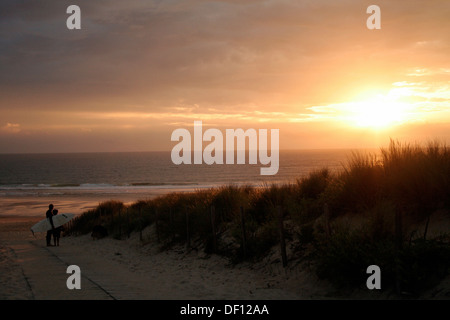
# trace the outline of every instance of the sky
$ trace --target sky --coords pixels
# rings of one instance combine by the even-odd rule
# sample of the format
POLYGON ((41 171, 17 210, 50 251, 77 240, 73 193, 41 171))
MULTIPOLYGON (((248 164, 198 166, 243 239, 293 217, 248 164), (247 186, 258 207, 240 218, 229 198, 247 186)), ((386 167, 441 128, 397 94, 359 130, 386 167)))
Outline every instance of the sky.
POLYGON ((177 127, 192 130, 194 121, 202 120, 204 129, 279 129, 279 149, 369 148, 386 146, 392 138, 403 142, 450 141, 450 1, 446 0, 338 0, 229 0, 217 1, 195 0, 151 0, 41 1, 1 0, 0 5, 0 153, 154 151, 168 151, 175 147, 170 135, 177 127), (69 30, 66 26, 67 6, 77 4, 81 10, 81 30, 69 30), (369 30, 365 23, 370 16, 365 10, 374 3, 381 8, 381 30, 369 30))

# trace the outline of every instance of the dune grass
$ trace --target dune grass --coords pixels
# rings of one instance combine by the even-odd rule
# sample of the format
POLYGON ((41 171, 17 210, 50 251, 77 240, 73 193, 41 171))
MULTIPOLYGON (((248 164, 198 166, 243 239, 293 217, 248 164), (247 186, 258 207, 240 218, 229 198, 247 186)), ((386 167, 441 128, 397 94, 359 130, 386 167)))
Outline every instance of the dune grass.
POLYGON ((315 267, 319 276, 329 280, 339 287, 358 287, 365 286, 367 266, 374 264, 381 267, 383 278, 383 288, 401 287, 402 291, 418 294, 435 284, 447 274, 450 266, 450 238, 448 233, 430 236, 426 233, 433 213, 443 212, 448 222, 450 218, 450 149, 445 144, 432 142, 424 146, 391 142, 390 146, 376 154, 353 153, 340 172, 332 172, 326 168, 315 171, 293 183, 280 185, 265 185, 258 188, 247 186, 227 186, 188 193, 172 193, 149 200, 137 202, 129 206, 113 201, 102 203, 95 209, 84 213, 73 222, 68 232, 74 234, 87 234, 95 224, 103 224, 114 238, 119 239, 150 226, 156 228, 158 242, 164 249, 176 244, 183 244, 191 238, 191 245, 206 252, 226 255, 235 263, 245 260, 256 260, 264 256, 279 243, 280 236, 279 221, 281 212, 285 226, 284 235, 288 242, 296 245, 288 258, 293 259, 307 252, 315 267))

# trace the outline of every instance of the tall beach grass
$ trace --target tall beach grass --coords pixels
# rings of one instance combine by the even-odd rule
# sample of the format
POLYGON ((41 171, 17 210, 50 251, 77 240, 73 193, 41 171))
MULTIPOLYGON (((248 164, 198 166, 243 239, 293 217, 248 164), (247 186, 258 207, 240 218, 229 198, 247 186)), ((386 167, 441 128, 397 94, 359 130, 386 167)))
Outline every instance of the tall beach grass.
POLYGON ((391 141, 389 148, 382 148, 379 154, 353 153, 340 171, 332 172, 326 168, 315 171, 293 183, 278 185, 264 185, 258 188, 247 186, 226 186, 187 193, 172 193, 148 200, 141 200, 129 206, 113 201, 102 203, 95 209, 84 213, 73 221, 67 234, 85 234, 90 232, 94 225, 100 224, 106 227, 113 238, 120 239, 148 228, 154 228, 157 236, 142 243, 155 242, 165 249, 190 241, 190 248, 227 256, 234 264, 244 260, 257 261, 278 245, 280 238, 280 218, 285 227, 282 231, 284 237, 293 249, 288 252, 289 261, 308 258, 321 278, 327 279, 340 287, 365 287, 366 269, 372 263, 381 267, 383 278, 383 288, 418 294, 437 283, 448 274, 450 263, 450 233, 430 234, 428 230, 433 221, 433 215, 439 213, 447 224, 450 220, 450 149, 445 143, 431 142, 426 145, 410 144, 391 141))

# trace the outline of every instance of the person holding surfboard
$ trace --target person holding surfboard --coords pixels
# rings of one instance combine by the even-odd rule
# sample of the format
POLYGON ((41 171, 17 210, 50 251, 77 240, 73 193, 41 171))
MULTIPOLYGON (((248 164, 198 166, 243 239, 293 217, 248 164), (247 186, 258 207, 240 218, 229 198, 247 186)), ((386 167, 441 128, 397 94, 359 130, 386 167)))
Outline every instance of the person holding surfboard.
MULTIPOLYGON (((54 228, 53 233, 54 246, 59 246, 59 241, 61 233, 63 227, 61 226, 54 228)), ((56 216, 58 214, 58 210, 56 209, 54 209, 53 212, 53 216, 56 216)), ((53 218, 52 219, 53 221, 53 218)))
POLYGON ((34 232, 47 232, 47 243, 49 246, 51 242, 50 240, 56 229, 61 226, 68 222, 76 216, 72 213, 63 213, 55 215, 56 209, 54 210, 52 205, 49 205, 49 209, 46 214, 46 217, 32 226, 30 229, 34 236, 34 232))
POLYGON ((52 218, 53 216, 53 204, 50 204, 49 206, 49 210, 47 210, 46 214, 46 218, 49 220, 52 227, 52 229, 47 231, 46 238, 47 246, 51 246, 51 239, 54 232, 54 227, 52 218))

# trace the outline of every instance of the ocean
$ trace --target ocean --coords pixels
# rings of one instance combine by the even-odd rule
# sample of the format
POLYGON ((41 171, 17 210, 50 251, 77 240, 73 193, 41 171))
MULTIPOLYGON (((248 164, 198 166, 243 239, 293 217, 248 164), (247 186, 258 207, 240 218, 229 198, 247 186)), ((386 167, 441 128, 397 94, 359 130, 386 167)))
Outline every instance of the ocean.
POLYGON ((102 201, 117 200, 129 203, 154 197, 158 195, 174 191, 189 191, 226 185, 244 185, 261 186, 265 184, 273 184, 294 182, 314 170, 326 167, 333 171, 343 168, 352 150, 318 150, 280 151, 278 174, 271 176, 260 175, 261 164, 238 164, 208 165, 204 164, 174 165, 168 152, 83 153, 47 154, 0 154, 0 215, 43 215, 49 203, 53 203, 62 212, 71 212, 79 214, 98 205, 102 201))

